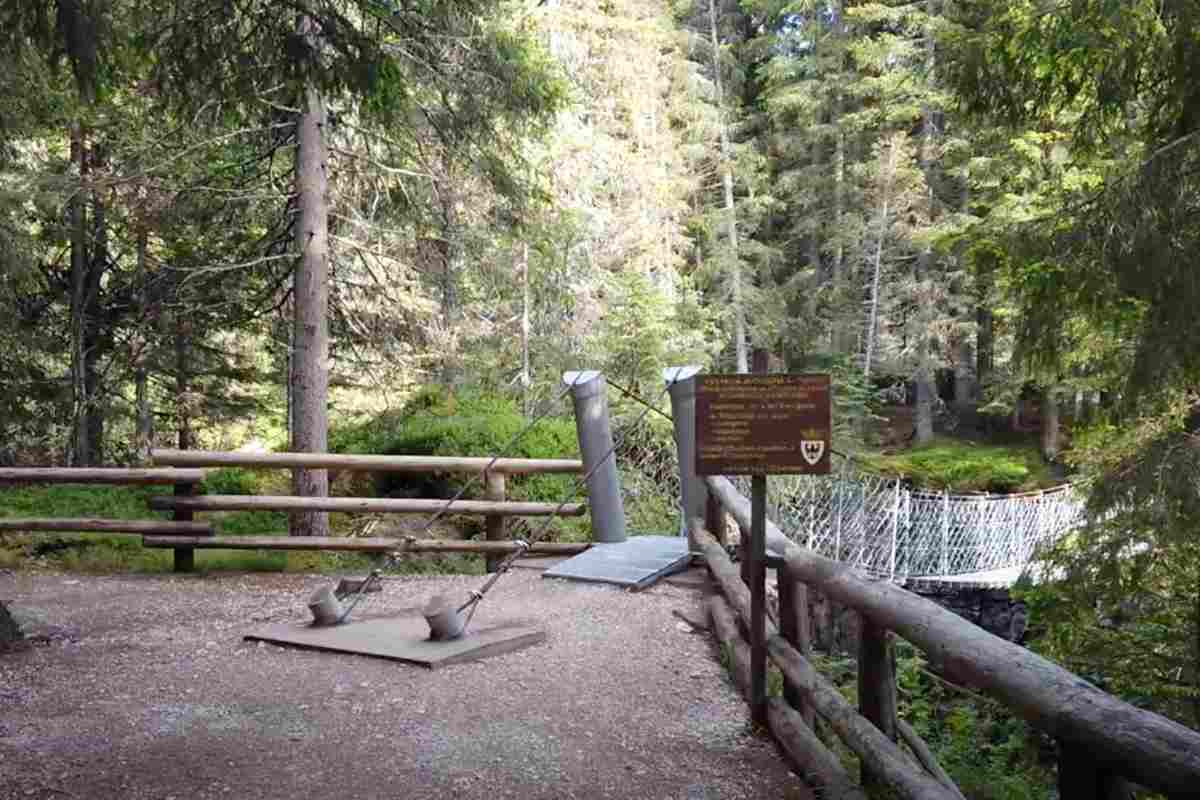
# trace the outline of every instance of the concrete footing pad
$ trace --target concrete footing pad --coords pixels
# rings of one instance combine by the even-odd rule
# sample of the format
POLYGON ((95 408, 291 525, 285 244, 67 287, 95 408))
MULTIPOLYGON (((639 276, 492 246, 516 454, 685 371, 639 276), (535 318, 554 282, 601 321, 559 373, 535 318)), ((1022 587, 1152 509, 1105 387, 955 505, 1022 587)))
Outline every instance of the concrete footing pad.
POLYGON ((429 640, 429 627, 424 617, 399 617, 345 623, 340 625, 319 627, 308 624, 279 624, 256 629, 244 635, 246 640, 267 642, 280 645, 378 657, 435 669, 447 665, 484 659, 532 646, 547 640, 545 631, 513 623, 499 622, 471 627, 461 638, 448 641, 429 640))

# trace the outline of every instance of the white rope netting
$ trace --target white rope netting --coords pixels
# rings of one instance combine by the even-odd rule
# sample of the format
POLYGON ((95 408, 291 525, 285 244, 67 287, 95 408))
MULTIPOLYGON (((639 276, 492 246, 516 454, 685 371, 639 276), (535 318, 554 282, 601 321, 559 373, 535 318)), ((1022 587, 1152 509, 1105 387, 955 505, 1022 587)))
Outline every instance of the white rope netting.
MULTIPOLYGON (((1084 521, 1084 497, 1071 485, 1044 491, 1014 495, 959 495, 908 490, 901 482, 845 468, 829 476, 772 476, 768 484, 768 515, 794 541, 826 556, 887 578, 950 577, 1027 566, 1040 545, 1054 541, 1084 521)), ((750 478, 743 476, 732 479, 742 493, 749 496, 750 478)))

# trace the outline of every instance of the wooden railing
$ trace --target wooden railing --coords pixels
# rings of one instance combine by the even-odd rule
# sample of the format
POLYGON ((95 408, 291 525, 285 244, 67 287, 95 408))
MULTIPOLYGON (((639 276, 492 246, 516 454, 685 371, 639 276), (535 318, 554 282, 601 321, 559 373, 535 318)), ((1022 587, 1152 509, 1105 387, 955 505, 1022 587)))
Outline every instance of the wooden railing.
MULTIPOLYGON (((199 469, 82 468, 47 468, 0 468, 0 484, 42 484, 173 485, 176 497, 185 498, 194 494, 196 486, 203 481, 206 472, 199 469)), ((214 535, 210 525, 194 522, 190 511, 175 511, 172 520, 117 520, 90 518, 53 518, 25 519, 0 517, 0 531, 51 532, 95 532, 155 535, 176 545, 185 538, 192 541, 206 541, 214 535)), ((192 570, 192 548, 176 548, 175 571, 192 570)))
MULTIPOLYGON (((156 449, 150 455, 156 464, 178 467, 237 467, 257 469, 322 469, 345 471, 430 473, 461 472, 480 474, 483 478, 484 500, 457 500, 448 506, 446 500, 328 497, 216 495, 197 497, 161 497, 151 499, 152 508, 189 514, 198 511, 254 510, 289 511, 328 511, 358 513, 446 513, 483 515, 486 542, 445 542, 419 543, 398 538, 379 538, 352 544, 327 537, 295 537, 302 541, 284 537, 215 537, 194 542, 195 547, 243 548, 295 550, 304 549, 341 550, 353 549, 369 552, 469 551, 483 553, 489 573, 513 547, 507 540, 506 518, 512 516, 581 516, 587 511, 584 503, 563 504, 507 501, 506 474, 566 474, 583 472, 583 462, 572 459, 540 459, 398 455, 350 455, 315 453, 259 453, 156 449)), ((535 554, 578 552, 588 545, 569 544, 556 546, 543 544, 530 549, 535 554)), ((146 547, 178 547, 180 542, 145 538, 146 547)))
MULTIPOLYGON (((194 552, 196 548, 353 551, 372 553, 420 553, 443 552, 476 553, 485 556, 489 571, 517 546, 507 538, 506 519, 513 516, 579 516, 587 512, 584 503, 561 504, 511 501, 506 499, 506 474, 581 473, 582 461, 567 459, 492 459, 480 457, 367 456, 308 453, 254 453, 154 450, 151 457, 162 468, 142 469, 108 468, 0 468, 0 483, 54 483, 131 485, 162 484, 174 485, 174 496, 152 496, 148 501, 151 510, 172 512, 172 520, 47 519, 0 518, 0 531, 47 532, 97 532, 142 534, 145 547, 172 549, 175 572, 194 570, 194 552), (439 499, 411 499, 238 495, 198 495, 195 491, 207 473, 200 467, 299 468, 381 472, 482 472, 485 499, 447 501, 439 499), (194 513, 231 510, 328 511, 355 513, 445 513, 482 515, 485 523, 485 541, 415 540, 400 535, 368 538, 256 536, 216 536, 208 523, 194 522, 194 513)), ((565 555, 587 550, 588 543, 538 543, 529 548, 530 555, 565 555)))
MULTIPOLYGON (((926 653, 932 663, 944 665, 1059 742, 1058 792, 1063 800, 1129 797, 1128 780, 1177 800, 1200 797, 1200 733, 1119 700, 1040 656, 989 633, 933 603, 885 581, 874 580, 790 542, 779 529, 767 521, 768 565, 778 570, 779 628, 767 621, 766 652, 784 676, 784 697, 767 700, 767 717, 772 733, 809 778, 835 797, 866 797, 814 732, 812 721, 818 715, 861 760, 865 785, 882 782, 904 798, 963 798, 917 733, 897 716, 891 637, 896 633, 926 653), (855 710, 812 665, 807 594, 810 587, 860 615, 859 708, 855 710), (899 742, 907 744, 913 756, 901 749, 899 742)), ((749 692, 751 655, 744 633, 751 625, 749 588, 720 543, 726 512, 747 535, 751 528, 750 503, 725 478, 705 478, 711 498, 705 520, 693 520, 690 529, 694 548, 702 552, 723 593, 709 601, 714 631, 733 656, 736 680, 749 692)))

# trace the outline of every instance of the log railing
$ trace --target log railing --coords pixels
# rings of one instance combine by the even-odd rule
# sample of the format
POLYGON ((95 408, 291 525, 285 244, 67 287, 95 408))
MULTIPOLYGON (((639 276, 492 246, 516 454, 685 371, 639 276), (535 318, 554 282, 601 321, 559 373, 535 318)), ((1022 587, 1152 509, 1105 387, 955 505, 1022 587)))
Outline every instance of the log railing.
MULTIPOLYGON (((768 520, 767 529, 768 565, 776 568, 779 590, 779 627, 767 624, 767 652, 785 678, 784 698, 767 701, 770 730, 809 778, 837 797, 864 797, 813 731, 812 719, 818 716, 860 758, 865 786, 876 782, 890 786, 901 798, 943 798, 961 800, 962 796, 913 729, 897 716, 891 638, 896 633, 924 651, 932 662, 946 666, 1059 742, 1059 794, 1063 799, 1128 797, 1131 781, 1176 800, 1200 797, 1200 733, 1119 700, 1040 656, 989 633, 933 603, 887 582, 870 578, 793 543, 768 520), (807 591, 814 590, 858 613, 861 621, 859 660, 859 707, 856 711, 811 664, 807 591)), ((747 536, 750 529, 750 504, 725 478, 705 478, 711 498, 705 520, 693 520, 690 529, 693 547, 703 555, 722 592, 709 603, 715 633, 734 658, 735 677, 749 691, 751 658, 744 634, 750 624, 750 591, 715 535, 727 513, 747 536)))
MULTIPOLYGON (((187 537, 197 541, 212 537, 212 528, 207 524, 194 522, 190 510, 174 510, 171 520, 141 520, 137 521, 88 518, 52 518, 32 519, 0 518, 0 531, 9 530, 29 532, 97 532, 153 535, 170 538, 174 552, 175 571, 190 571, 194 564, 194 551, 192 547, 177 544, 187 537)), ((25 483, 44 484, 173 485, 176 497, 190 497, 207 473, 201 469, 177 469, 44 467, 40 468, 0 468, 0 484, 25 483)))
MULTIPOLYGON (((580 516, 586 512, 586 506, 578 503, 561 504, 506 501, 506 475, 582 473, 584 464, 581 460, 468 457, 446 457, 415 455, 352 455, 317 453, 260 453, 157 449, 150 454, 154 463, 176 467, 237 467, 261 469, 323 469, 346 471, 430 473, 449 472, 475 473, 483 477, 484 500, 456 500, 448 509, 443 499, 340 498, 281 496, 251 496, 161 497, 150 500, 153 508, 174 510, 176 514, 210 510, 335 511, 361 513, 436 513, 475 514, 484 516, 486 542, 507 542, 506 518, 512 516, 580 516)), ((333 544, 315 537, 305 537, 313 547, 303 548, 279 537, 254 537, 261 549, 334 549, 333 544)), ((482 543, 467 543, 463 549, 484 554, 488 572, 494 571, 508 548, 484 547, 482 543)), ((199 546, 246 546, 223 536, 199 546)), ((392 550, 405 550, 396 539, 392 550)), ((147 546, 165 546, 156 539, 147 546)), ((354 547, 359 550, 377 552, 365 547, 354 547)))
MULTIPOLYGON (((143 534, 143 546, 173 549, 175 572, 194 570, 194 552, 196 548, 354 551, 372 553, 420 553, 443 552, 477 553, 485 557, 490 572, 516 546, 506 538, 507 517, 581 516, 587 507, 579 503, 555 504, 506 500, 506 474, 582 473, 583 466, 580 460, 459 457, 340 455, 313 453, 254 453, 154 450, 151 455, 160 468, 0 468, 0 483, 52 483, 137 485, 154 484, 174 486, 174 495, 154 495, 148 500, 151 510, 172 512, 172 520, 22 519, 0 517, 0 531, 47 532, 98 532, 143 534), (484 500, 456 500, 447 508, 446 500, 196 494, 207 472, 202 467, 300 468, 379 472, 464 472, 481 474, 484 482, 484 500), (412 540, 401 535, 363 539, 320 537, 214 536, 210 524, 193 521, 195 513, 227 510, 328 511, 355 513, 446 513, 482 515, 485 521, 486 541, 412 540)), ((530 548, 530 555, 560 555, 581 552, 589 544, 542 544, 530 548)))

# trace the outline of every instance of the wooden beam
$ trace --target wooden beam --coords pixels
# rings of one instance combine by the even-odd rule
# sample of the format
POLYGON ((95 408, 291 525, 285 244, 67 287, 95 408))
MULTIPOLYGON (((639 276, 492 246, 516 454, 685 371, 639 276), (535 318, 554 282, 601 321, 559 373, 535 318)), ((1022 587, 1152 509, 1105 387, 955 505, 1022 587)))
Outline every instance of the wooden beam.
POLYGON ((932 751, 912 726, 902 719, 897 719, 897 730, 901 739, 907 746, 928 773, 949 789, 955 793, 959 800, 966 800, 953 780, 940 764, 932 751))
MULTIPOLYGON (((728 479, 720 476, 706 476, 705 480, 712 495, 716 496, 721 505, 734 519, 739 528, 745 531, 750 531, 752 517, 750 500, 741 494, 728 479)), ((778 526, 768 519, 766 523, 766 544, 768 552, 783 556, 787 546, 792 543, 778 526)))
MULTIPOLYGON (((749 589, 742 581, 738 568, 734 566, 724 549, 707 531, 697 525, 693 525, 691 536, 703 554, 710 572, 720 587, 725 598, 734 609, 748 632, 748 624, 751 614, 749 589)), ((778 633, 771 621, 767 618, 765 634, 769 637, 778 633)))
POLYGON ((164 520, 121 520, 86 518, 25 519, 17 518, 0 518, 0 530, 9 530, 33 532, 100 532, 151 535, 170 535, 207 536, 212 534, 212 528, 208 523, 193 522, 183 523, 164 520))
MULTIPOLYGON (((151 452, 152 460, 157 464, 198 467, 301 468, 382 472, 484 472, 493 460, 487 457, 443 457, 416 455, 348 455, 317 453, 257 453, 156 449, 151 452)), ((583 469, 582 461, 570 459, 527 459, 501 458, 489 467, 493 472, 511 474, 581 473, 583 469)))
MULTIPOLYGON (((493 502, 504 502, 506 498, 506 479, 503 473, 488 471, 485 475, 485 500, 493 502)), ((485 520, 485 538, 489 541, 503 541, 507 540, 505 528, 505 517, 500 515, 486 515, 485 520)), ((487 556, 485 566, 486 572, 491 573, 496 572, 503 558, 496 556, 487 556)))
MULTIPOLYGON (((849 800, 866 800, 866 796, 845 771, 837 757, 827 749, 817 736, 787 704, 777 698, 768 700, 768 726, 776 740, 793 761, 795 767, 811 782, 818 784, 823 789, 821 797, 842 798, 849 800)), ((734 683, 747 699, 750 693, 750 646, 741 636, 734 614, 725 598, 720 595, 713 595, 708 604, 714 635, 730 658, 734 683)))
POLYGON ((919 768, 900 748, 869 721, 857 713, 836 688, 780 636, 772 636, 768 642, 768 648, 773 659, 787 677, 795 683, 839 737, 859 756, 863 764, 875 777, 894 788, 906 800, 958 800, 956 794, 919 768))
POLYGON ((165 485, 181 483, 199 483, 205 478, 205 471, 198 469, 137 469, 115 468, 0 468, 0 483, 106 484, 130 484, 139 485, 154 484, 165 485))
POLYGON ((895 678, 892 660, 892 649, 889 631, 876 625, 863 616, 860 620, 859 648, 857 678, 860 713, 869 720, 886 736, 893 741, 897 741, 898 734, 896 728, 897 718, 895 678))
MULTIPOLYGON (((810 663, 779 635, 767 620, 768 652, 785 676, 826 721, 844 742, 859 755, 864 765, 883 781, 897 789, 903 798, 916 800, 957 800, 955 796, 915 765, 903 751, 853 708, 833 685, 813 668, 810 663)), ((728 557, 707 531, 699 530, 692 534, 702 546, 711 571, 717 579, 731 608, 737 611, 744 626, 749 617, 749 589, 743 585, 728 557)))
MULTIPOLYGON (((332 498, 289 496, 231 495, 205 495, 193 497, 154 496, 150 498, 150 508, 157 510, 221 511, 242 510, 307 511, 329 511, 351 513, 437 513, 445 507, 447 501, 434 499, 332 498)), ((502 502, 458 500, 452 504, 448 513, 514 516, 550 516, 555 514, 558 504, 510 501, 502 502)), ((584 504, 566 504, 558 514, 562 516, 581 516, 585 511, 584 504)))
POLYGON ((1056 738, 1080 746, 1113 771, 1166 795, 1191 796, 1200 784, 1200 734, 1157 714, 1135 707, 1100 690, 1070 672, 1024 648, 993 635, 957 615, 885 581, 867 579, 850 568, 793 544, 786 548, 787 565, 794 574, 829 597, 860 612, 879 625, 896 632, 950 670, 1004 702, 1034 726, 1056 738))
POLYGON ((791 760, 794 768, 805 776, 807 782, 817 786, 815 796, 832 800, 867 800, 868 794, 852 780, 837 757, 829 751, 799 713, 779 698, 771 698, 768 702, 768 716, 771 730, 777 742, 791 760))
MULTIPOLYGON (((1056 738, 1088 749, 1117 773, 1168 796, 1190 797, 1200 785, 1200 733, 1146 710, 1139 709, 1100 690, 1070 672, 1020 646, 994 636, 953 613, 887 582, 869 579, 849 568, 790 542, 775 525, 767 523, 767 548, 783 553, 797 576, 831 600, 851 607, 921 648, 927 655, 1004 702, 1034 726, 1056 738)), ((749 522, 749 503, 725 477, 707 476, 706 483, 736 520, 749 522)))
MULTIPOLYGON (((151 548, 170 548, 182 545, 198 548, 221 549, 252 549, 304 551, 309 550, 410 554, 430 553, 507 554, 517 549, 514 542, 495 542, 468 540, 407 540, 388 538, 258 536, 167 537, 162 536, 145 536, 142 545, 151 548)), ((531 545, 529 556, 574 555, 590 548, 590 543, 549 543, 542 542, 531 545)))
POLYGON ((731 675, 733 682, 745 699, 749 699, 751 689, 750 666, 750 652, 749 645, 739 630, 739 624, 735 614, 724 597, 718 594, 711 597, 708 602, 708 608, 714 634, 721 645, 725 654, 730 658, 731 675))
MULTIPOLYGON (((780 634, 802 654, 807 658, 811 658, 812 649, 807 587, 803 583, 793 580, 787 572, 786 565, 777 571, 777 585, 779 609, 779 622, 780 634)), ((804 702, 802 695, 790 682, 785 679, 783 689, 784 699, 790 707, 796 709, 800 717, 810 729, 814 726, 814 710, 804 702)))
POLYGON ((1113 772, 1109 766, 1101 763, 1087 749, 1065 742, 1059 742, 1058 763, 1058 795, 1061 800, 1132 800, 1134 795, 1129 784, 1118 774, 1113 772))
MULTIPOLYGON (((177 573, 188 573, 195 570, 195 557, 194 548, 179 546, 173 549, 173 571, 177 573)), ((188 499, 195 496, 195 485, 186 483, 175 483, 174 488, 174 499, 188 499)), ((193 511, 184 507, 174 509, 172 513, 172 519, 177 522, 185 523, 193 521, 193 511)))

